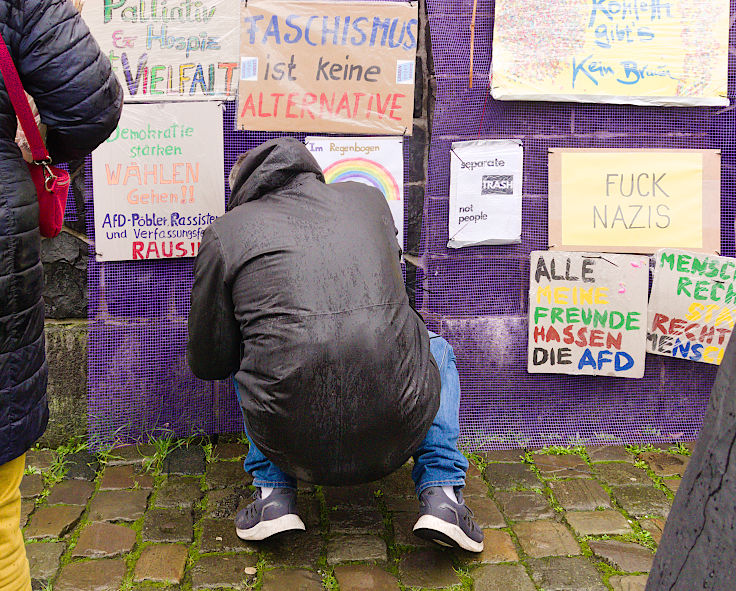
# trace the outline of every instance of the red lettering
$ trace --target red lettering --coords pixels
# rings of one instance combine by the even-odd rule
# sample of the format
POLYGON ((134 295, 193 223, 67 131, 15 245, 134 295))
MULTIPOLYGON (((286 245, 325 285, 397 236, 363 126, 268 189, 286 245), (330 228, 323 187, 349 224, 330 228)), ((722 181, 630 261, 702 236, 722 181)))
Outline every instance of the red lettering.
POLYGON ((376 94, 376 111, 380 116, 381 119, 386 113, 388 109, 389 102, 391 99, 391 93, 387 96, 384 104, 382 105, 381 101, 380 94, 376 94))
POLYGON ((281 98, 285 96, 285 94, 283 93, 271 93, 270 97, 271 96, 274 97, 275 101, 274 103, 273 116, 276 117, 278 116, 278 109, 279 103, 281 98))
POLYGON ((665 324, 669 318, 668 316, 657 313, 654 318, 652 325, 652 332, 659 330, 664 334, 668 334, 665 324))
POLYGON ((397 104, 397 99, 406 97, 405 95, 396 93, 398 94, 394 94, 392 102, 391 110, 389 114, 389 118, 397 121, 401 121, 401 117, 394 116, 394 112, 397 110, 401 110, 402 106, 397 104))
POLYGON ((246 113, 246 110, 250 109, 253 117, 256 117, 255 108, 253 97, 253 93, 250 93, 245 101, 245 102, 241 111, 241 117, 245 117, 246 113))
POLYGON ((566 344, 572 344, 574 341, 573 330, 573 326, 571 325, 566 327, 563 331, 564 338, 563 341, 566 344))
POLYGON ((669 334, 676 335, 681 335, 686 324, 686 320, 676 319, 673 318, 670 322, 669 329, 669 334))
POLYGON ((535 326, 534 329, 533 338, 535 343, 539 342, 540 338, 542 342, 545 342, 545 327, 535 326))
POLYGON ((286 118, 298 118, 298 115, 294 114, 290 114, 292 106, 296 107, 296 103, 294 102, 292 97, 298 96, 298 93, 289 93, 287 101, 286 118))
POLYGON ((547 332, 546 340, 548 343, 552 341, 553 340, 557 342, 560 342, 560 338, 559 334, 555 328, 554 327, 550 327, 547 332))
POLYGON ((623 333, 619 332, 616 338, 611 333, 607 333, 606 338, 606 349, 614 349, 621 350, 622 346, 622 334, 623 333))
POLYGON ((601 347, 604 345, 603 338, 604 333, 600 330, 592 330, 590 334, 589 343, 591 347, 601 347))
POLYGON ((343 95, 339 103, 335 114, 338 115, 343 109, 346 114, 348 119, 350 119, 351 115, 348 94, 346 91, 343 95))
POLYGON ((587 327, 583 327, 578 330, 578 337, 575 343, 578 347, 583 347, 587 345, 587 339, 586 335, 587 331, 587 327))
POLYGON ((133 255, 133 260, 142 259, 146 258, 142 254, 144 244, 145 243, 137 241, 132 243, 133 255))
POLYGON ((158 245, 154 242, 149 242, 148 245, 145 255, 146 259, 150 258, 153 253, 157 259, 159 256, 158 245))
POLYGON ((316 94, 310 93, 306 93, 302 100, 301 118, 304 118, 305 110, 313 120, 315 118, 313 111, 309 107, 317 102, 317 98, 316 94))
POLYGON ((263 93, 259 93, 259 97, 258 114, 259 117, 263 118, 272 116, 271 113, 264 113, 262 109, 263 105, 263 93))

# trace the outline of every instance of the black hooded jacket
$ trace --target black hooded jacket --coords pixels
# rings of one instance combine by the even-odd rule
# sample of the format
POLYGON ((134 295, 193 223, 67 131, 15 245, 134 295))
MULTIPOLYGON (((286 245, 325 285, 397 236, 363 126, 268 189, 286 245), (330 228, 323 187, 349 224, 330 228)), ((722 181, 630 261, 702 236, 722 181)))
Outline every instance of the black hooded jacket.
MULTIPOLYGON (((40 243, 37 195, 26 165, 15 142, 16 117, 3 80, 0 84, 0 465, 19 457, 35 442, 45 429, 48 419, 46 389, 48 372, 44 349, 43 271, 40 259, 40 243)), ((34 98, 43 122, 48 125, 47 146, 54 163, 83 157, 109 136, 117 124, 123 104, 122 89, 111 69, 109 61, 70 2, 63 0, 0 0, 0 31, 12 57, 25 90, 34 98)))
POLYGON ((400 270, 400 251, 391 214, 382 194, 374 188, 352 182, 326 185, 319 166, 302 142, 282 137, 249 152, 236 177, 227 213, 206 229, 195 266, 189 325, 188 359, 194 374, 204 379, 225 379, 235 372, 249 436, 259 449, 282 470, 306 482, 330 485, 354 484, 382 477, 402 465, 422 441, 439 407, 440 378, 423 321, 409 305, 400 270))

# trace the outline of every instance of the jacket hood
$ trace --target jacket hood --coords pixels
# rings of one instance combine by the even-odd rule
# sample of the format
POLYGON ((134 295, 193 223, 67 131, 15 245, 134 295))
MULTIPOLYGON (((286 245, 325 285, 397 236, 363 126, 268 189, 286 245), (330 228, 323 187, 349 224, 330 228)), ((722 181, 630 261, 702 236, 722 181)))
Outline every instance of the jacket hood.
POLYGON ((281 137, 266 142, 247 152, 243 161, 233 180, 230 200, 227 207, 228 211, 248 201, 254 200, 285 185, 298 175, 305 173, 314 173, 320 181, 324 182, 324 177, 321 168, 305 145, 296 139, 289 137, 281 137))

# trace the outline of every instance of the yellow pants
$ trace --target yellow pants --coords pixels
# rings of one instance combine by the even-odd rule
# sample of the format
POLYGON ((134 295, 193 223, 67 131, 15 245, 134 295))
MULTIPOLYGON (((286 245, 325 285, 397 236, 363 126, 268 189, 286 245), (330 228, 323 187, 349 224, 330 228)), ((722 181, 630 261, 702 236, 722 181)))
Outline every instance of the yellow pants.
POLYGON ((25 462, 25 455, 0 466, 0 591, 31 591, 31 586, 28 562, 26 556, 24 542, 20 528, 20 516, 21 506, 19 486, 23 475, 25 462))

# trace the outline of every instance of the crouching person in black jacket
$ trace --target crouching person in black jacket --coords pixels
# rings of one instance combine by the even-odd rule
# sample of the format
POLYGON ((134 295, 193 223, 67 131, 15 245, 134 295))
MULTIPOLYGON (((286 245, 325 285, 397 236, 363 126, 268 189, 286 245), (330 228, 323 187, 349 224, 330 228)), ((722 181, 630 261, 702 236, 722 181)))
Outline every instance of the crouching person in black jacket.
MULTIPOLYGON (((0 591, 31 591, 31 581, 19 524, 20 508, 19 484, 24 471, 25 453, 44 432, 49 418, 46 398, 47 370, 44 348, 43 271, 40 258, 39 212, 36 191, 27 167, 16 144, 16 116, 3 80, 0 84, 0 591)), ((122 106, 122 90, 111 70, 111 66, 72 5, 64 0, 0 0, 0 31, 24 88, 34 99, 42 121, 48 126, 47 147, 54 162, 82 158, 108 137, 117 124, 122 106)))
POLYGON ((305 528, 295 510, 297 479, 320 485, 350 485, 378 479, 394 471, 414 455, 413 477, 421 511, 413 532, 438 543, 477 552, 483 549, 483 535, 461 497, 468 461, 457 449, 460 388, 453 351, 447 341, 429 332, 408 301, 400 270, 400 251, 390 210, 379 190, 355 182, 326 185, 319 166, 305 146, 295 139, 281 138, 267 142, 241 158, 231 174, 232 193, 227 212, 205 231, 195 267, 189 324, 188 361, 195 375, 208 380, 234 378, 251 446, 244 465, 257 487, 253 502, 236 516, 236 531, 242 539, 260 540, 283 531, 305 528))

